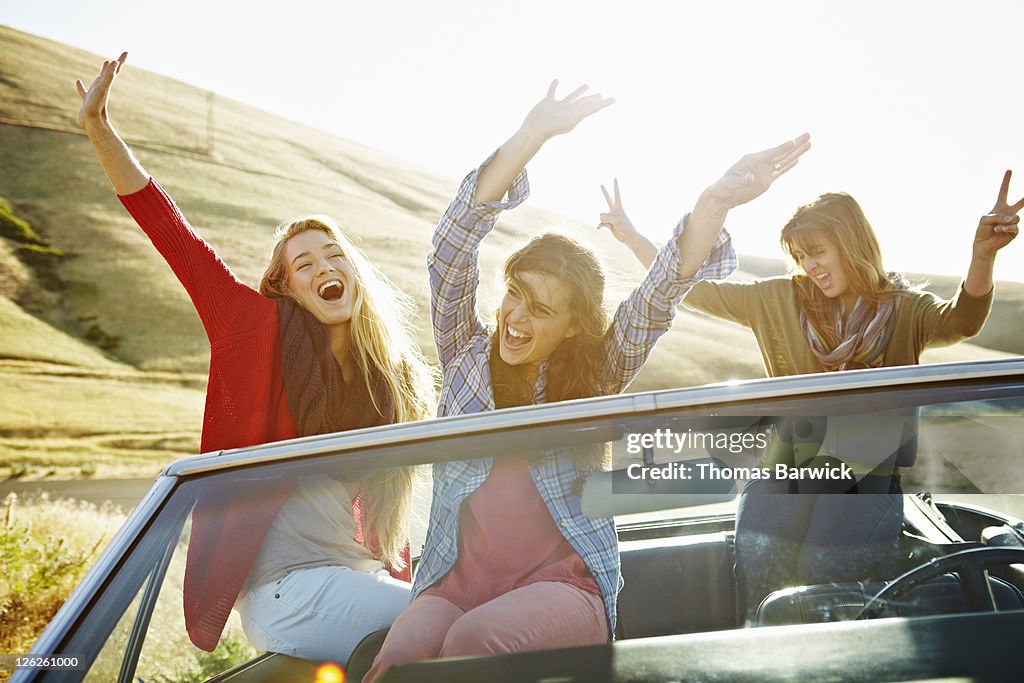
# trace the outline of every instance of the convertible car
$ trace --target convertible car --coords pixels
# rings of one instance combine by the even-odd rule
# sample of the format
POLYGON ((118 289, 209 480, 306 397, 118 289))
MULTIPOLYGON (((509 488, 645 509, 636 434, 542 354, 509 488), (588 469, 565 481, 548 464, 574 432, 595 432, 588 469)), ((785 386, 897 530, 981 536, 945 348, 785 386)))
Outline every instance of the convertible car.
MULTIPOLYGON (((591 475, 581 493, 584 513, 617 518, 623 579, 614 641, 601 646, 423 662, 392 668, 384 681, 757 681, 1024 681, 1024 521, 1024 466, 1024 358, 993 361, 892 368, 751 381, 607 397, 383 427, 196 456, 176 462, 164 471, 34 646, 29 663, 14 670, 12 681, 327 681, 360 681, 384 634, 370 634, 338 668, 250 648, 239 625, 230 623, 215 653, 203 653, 189 643, 182 618, 182 577, 193 507, 214 491, 242 490, 276 478, 308 475, 353 478, 378 465, 425 465, 444 460, 550 454, 582 448, 605 448, 612 470, 591 475), (737 590, 734 554, 736 504, 747 482, 760 478, 785 434, 815 434, 815 449, 827 449, 832 469, 841 473, 844 461, 881 463, 901 474, 904 515, 900 541, 880 548, 848 548, 833 555, 836 577, 809 585, 780 585, 753 599, 737 590), (864 569, 852 581, 845 570, 855 558, 864 569)), ((429 507, 429 483, 417 489, 421 514, 429 507)))

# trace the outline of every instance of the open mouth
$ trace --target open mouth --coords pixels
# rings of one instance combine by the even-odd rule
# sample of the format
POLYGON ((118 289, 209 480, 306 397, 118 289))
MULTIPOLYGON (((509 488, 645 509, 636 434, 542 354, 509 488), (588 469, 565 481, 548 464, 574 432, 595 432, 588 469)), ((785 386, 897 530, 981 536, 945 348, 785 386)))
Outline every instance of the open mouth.
POLYGON ((814 275, 813 277, 818 286, 823 290, 826 290, 830 288, 832 284, 832 279, 830 273, 825 272, 814 275))
POLYGON ((532 341, 533 337, 523 332, 514 329, 506 323, 503 338, 503 343, 509 350, 520 350, 526 347, 532 341))
POLYGON ((341 299, 344 293, 344 286, 342 282, 338 280, 330 280, 320 285, 318 289, 318 294, 321 299, 330 302, 335 302, 341 299))

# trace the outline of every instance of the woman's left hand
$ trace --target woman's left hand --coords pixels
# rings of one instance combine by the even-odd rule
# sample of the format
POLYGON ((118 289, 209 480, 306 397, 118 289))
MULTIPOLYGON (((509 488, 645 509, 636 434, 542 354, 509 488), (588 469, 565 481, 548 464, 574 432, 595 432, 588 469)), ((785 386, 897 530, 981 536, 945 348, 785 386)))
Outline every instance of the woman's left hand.
POLYGON ((1009 184, 1012 172, 1008 169, 1004 175, 996 202, 991 211, 980 218, 974 241, 973 249, 975 257, 994 259, 997 252, 1015 239, 1019 231, 1020 216, 1018 214, 1024 206, 1024 198, 1013 204, 1008 203, 1008 197, 1009 184))
POLYGON ((524 133, 545 140, 570 132, 581 122, 593 114, 613 104, 615 100, 598 94, 584 95, 588 88, 587 84, 580 86, 562 99, 556 97, 558 82, 557 78, 550 84, 546 97, 536 104, 527 115, 521 128, 524 133))
POLYGON ((760 152, 746 155, 730 168, 722 177, 703 192, 701 198, 713 202, 721 208, 727 210, 748 202, 764 193, 775 180, 795 166, 800 158, 811 146, 809 133, 804 133, 798 137, 780 145, 760 152))

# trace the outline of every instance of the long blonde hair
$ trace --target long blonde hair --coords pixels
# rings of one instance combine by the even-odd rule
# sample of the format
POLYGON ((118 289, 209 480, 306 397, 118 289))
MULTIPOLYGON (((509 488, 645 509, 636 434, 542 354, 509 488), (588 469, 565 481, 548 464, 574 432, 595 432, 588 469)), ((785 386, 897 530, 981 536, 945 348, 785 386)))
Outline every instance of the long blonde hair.
POLYGON ((883 266, 880 247, 875 233, 856 200, 849 193, 824 193, 798 209, 780 232, 780 245, 796 264, 793 278, 799 293, 799 303, 816 329, 824 333, 826 345, 833 349, 839 341, 836 326, 838 302, 826 297, 802 269, 795 255, 797 251, 808 252, 817 237, 825 237, 836 246, 850 287, 857 295, 875 304, 890 296, 899 295, 906 290, 893 287, 893 282, 901 276, 887 273, 883 266))
MULTIPOLYGON (((331 218, 323 215, 315 215, 282 223, 275 232, 276 243, 259 287, 260 294, 272 298, 292 296, 288 288, 288 270, 284 256, 287 240, 309 230, 321 231, 338 245, 352 269, 356 287, 349 329, 354 357, 377 409, 381 409, 372 384, 374 376, 381 376, 393 398, 396 422, 404 422, 432 417, 435 410, 435 375, 416 344, 411 323, 414 313, 413 300, 390 282, 344 234, 331 218)), ((396 568, 402 568, 402 554, 405 546, 415 469, 406 467, 383 468, 364 479, 360 488, 368 529, 377 532, 381 559, 396 568)))

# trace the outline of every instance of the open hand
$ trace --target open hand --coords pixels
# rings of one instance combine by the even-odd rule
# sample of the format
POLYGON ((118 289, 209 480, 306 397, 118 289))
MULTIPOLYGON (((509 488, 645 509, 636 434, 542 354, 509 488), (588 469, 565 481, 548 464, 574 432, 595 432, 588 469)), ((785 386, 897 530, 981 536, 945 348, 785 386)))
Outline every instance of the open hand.
POLYGON ((712 201, 727 210, 748 202, 764 193, 774 181, 794 167, 802 154, 810 148, 810 135, 805 133, 776 147, 759 152, 746 155, 735 164, 717 181, 704 191, 702 198, 712 201))
POLYGON ((583 96, 589 86, 582 85, 561 100, 557 99, 555 95, 558 84, 557 78, 550 84, 546 97, 536 104, 527 115, 521 127, 524 131, 545 140, 555 136, 567 133, 574 129, 581 121, 600 110, 614 103, 614 98, 606 98, 599 94, 583 96))
POLYGON ((76 88, 83 101, 78 114, 79 125, 85 130, 94 125, 108 123, 107 105, 112 83, 127 59, 127 52, 123 52, 117 60, 105 60, 99 74, 87 90, 80 79, 75 81, 76 88))
POLYGON ((980 219, 974 242, 974 254, 984 258, 993 259, 998 251, 1015 239, 1019 231, 1020 216, 1018 214, 1024 206, 1024 198, 1013 204, 1008 203, 1008 191, 1012 172, 1008 169, 1004 175, 996 201, 991 211, 980 219))

